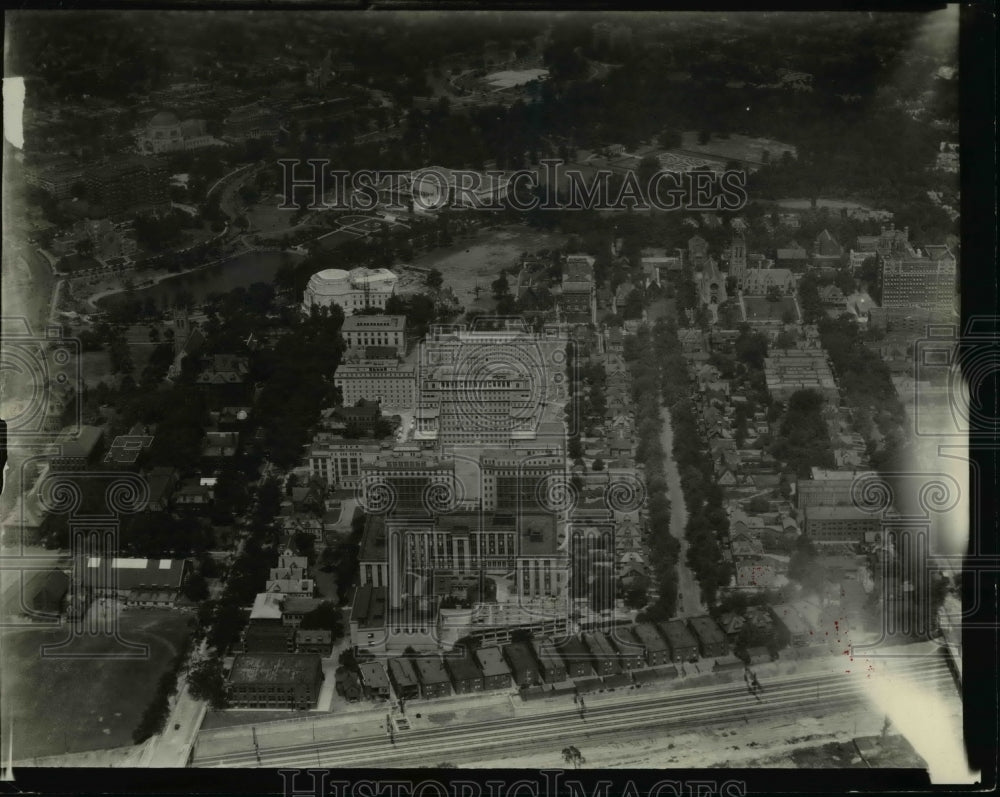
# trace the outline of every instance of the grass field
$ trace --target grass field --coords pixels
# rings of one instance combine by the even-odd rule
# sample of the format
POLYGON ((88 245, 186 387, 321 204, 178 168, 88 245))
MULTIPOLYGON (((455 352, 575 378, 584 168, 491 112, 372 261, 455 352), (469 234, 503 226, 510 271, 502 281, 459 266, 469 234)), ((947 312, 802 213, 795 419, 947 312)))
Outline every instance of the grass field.
MULTIPOLYGON (((143 660, 60 659, 40 656, 41 646, 62 642, 68 634, 67 628, 7 629, 0 636, 0 669, 3 673, 2 710, 5 736, 12 720, 14 760, 131 745, 133 731, 152 697, 159 677, 168 667, 188 634, 188 615, 170 610, 131 610, 121 613, 121 635, 124 639, 149 646, 149 657, 143 660)), ((99 653, 117 650, 117 645, 106 637, 92 636, 73 642, 72 652, 99 653)))
POLYGON ((517 224, 497 229, 485 230, 447 249, 438 249, 423 256, 414 261, 414 266, 434 268, 442 272, 444 285, 452 288, 458 301, 467 309, 489 311, 494 305, 491 293, 491 284, 498 276, 501 270, 513 266, 520 266, 520 256, 522 252, 534 253, 542 249, 562 248, 565 244, 568 236, 541 232, 517 224), (481 290, 477 300, 474 291, 477 284, 481 290))
POLYGON ((791 313, 798 320, 793 297, 782 297, 777 301, 770 301, 766 298, 758 297, 743 297, 748 321, 781 320, 786 311, 791 313))

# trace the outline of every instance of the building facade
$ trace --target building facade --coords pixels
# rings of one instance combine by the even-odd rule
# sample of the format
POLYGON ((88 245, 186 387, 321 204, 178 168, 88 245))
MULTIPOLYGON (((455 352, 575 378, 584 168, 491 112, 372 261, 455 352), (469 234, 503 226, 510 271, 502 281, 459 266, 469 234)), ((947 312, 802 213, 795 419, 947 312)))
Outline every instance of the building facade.
POLYGON ((345 318, 341 332, 347 348, 388 347, 394 349, 398 357, 402 357, 406 355, 405 316, 397 315, 358 315, 345 318))

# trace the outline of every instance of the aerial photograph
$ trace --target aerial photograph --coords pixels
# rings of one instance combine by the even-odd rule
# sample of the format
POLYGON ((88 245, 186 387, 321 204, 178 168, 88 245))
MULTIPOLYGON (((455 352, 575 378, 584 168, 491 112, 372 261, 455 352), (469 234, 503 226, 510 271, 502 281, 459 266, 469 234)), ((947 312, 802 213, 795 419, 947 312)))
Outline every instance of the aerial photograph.
POLYGON ((263 789, 287 795, 333 794, 339 771, 399 770, 444 796, 443 770, 518 770, 522 794, 561 793, 557 783, 614 770, 635 794, 749 794, 726 770, 855 772, 913 772, 927 784, 976 784, 982 772, 967 753, 970 694, 963 680, 963 561, 993 519, 976 520, 971 448, 989 408, 964 378, 996 367, 996 323, 964 324, 958 5, 913 11, 643 11, 21 10, 5 14, 0 408, 7 444, 0 517, 0 770, 10 786, 24 773, 57 769, 253 770, 263 789), (671 779, 671 771, 716 770, 707 792, 671 779))

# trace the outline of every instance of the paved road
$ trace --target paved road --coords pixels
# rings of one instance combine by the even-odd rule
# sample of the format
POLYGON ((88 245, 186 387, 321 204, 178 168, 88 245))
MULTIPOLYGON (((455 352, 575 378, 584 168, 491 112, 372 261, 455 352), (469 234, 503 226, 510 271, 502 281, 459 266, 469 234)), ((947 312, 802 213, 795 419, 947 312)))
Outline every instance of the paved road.
POLYGON ((662 427, 661 444, 665 453, 665 476, 671 508, 670 533, 681 543, 677 566, 678 574, 678 601, 676 613, 678 617, 699 616, 707 613, 707 607, 702 603, 700 585, 691 569, 686 565, 688 544, 684 535, 688 518, 681 486, 678 466, 673 456, 673 434, 670 414, 668 408, 661 408, 662 427))
MULTIPOLYGON (((440 728, 398 730, 392 743, 384 732, 347 739, 307 741, 285 746, 206 756, 195 755, 194 767, 275 767, 284 766, 393 767, 426 766, 446 760, 458 763, 488 758, 490 750, 502 749, 505 755, 544 748, 560 749, 566 745, 609 736, 617 742, 680 729, 725 723, 744 724, 768 716, 820 715, 864 705, 868 700, 864 688, 866 674, 856 669, 854 673, 795 675, 762 679, 763 693, 755 698, 741 682, 692 688, 661 694, 651 692, 638 699, 633 691, 623 701, 589 701, 584 716, 569 700, 558 710, 512 718, 506 717, 440 728)), ((942 657, 936 656, 902 660, 893 671, 926 688, 954 689, 952 678, 942 657)))

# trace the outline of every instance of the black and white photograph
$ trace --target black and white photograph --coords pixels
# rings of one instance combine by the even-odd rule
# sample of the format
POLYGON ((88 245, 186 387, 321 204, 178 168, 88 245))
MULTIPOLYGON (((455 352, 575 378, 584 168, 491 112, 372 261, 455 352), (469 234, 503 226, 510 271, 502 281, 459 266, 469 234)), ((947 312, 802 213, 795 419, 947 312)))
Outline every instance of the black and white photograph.
POLYGON ((0 536, 0 789, 6 792, 269 793, 284 795, 745 797, 753 793, 996 788, 996 771, 998 346, 995 174, 995 9, 988 4, 802 10, 417 7, 271 5, 9 9, 4 16, 0 413, 5 437, 0 536))

